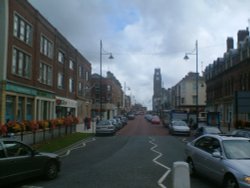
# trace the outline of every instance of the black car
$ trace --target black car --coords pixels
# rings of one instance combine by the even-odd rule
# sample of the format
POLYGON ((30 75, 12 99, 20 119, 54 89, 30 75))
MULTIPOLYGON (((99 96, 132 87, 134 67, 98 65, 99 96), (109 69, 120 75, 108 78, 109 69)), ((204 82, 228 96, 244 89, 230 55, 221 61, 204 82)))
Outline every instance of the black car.
POLYGON ((48 180, 55 179, 57 175, 60 170, 61 163, 58 155, 51 153, 43 153, 36 151, 27 145, 15 140, 7 138, 0 138, 0 185, 4 185, 12 183, 33 177, 38 176, 42 176, 48 180))

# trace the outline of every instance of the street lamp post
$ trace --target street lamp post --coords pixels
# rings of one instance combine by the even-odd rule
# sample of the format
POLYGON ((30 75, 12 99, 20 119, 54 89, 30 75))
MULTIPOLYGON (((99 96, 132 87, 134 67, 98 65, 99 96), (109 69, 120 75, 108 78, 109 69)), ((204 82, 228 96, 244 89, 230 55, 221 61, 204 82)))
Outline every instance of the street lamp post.
POLYGON ((100 112, 100 118, 102 121, 102 56, 105 55, 109 55, 109 59, 114 59, 113 55, 111 55, 113 54, 109 52, 105 52, 103 51, 102 40, 100 40, 100 81, 99 85, 101 86, 99 86, 100 92, 100 110, 99 108, 100 112))
POLYGON ((188 53, 185 54, 184 59, 184 60, 188 60, 189 59, 188 55, 195 55, 196 57, 196 121, 198 127, 198 118, 199 114, 198 105, 198 98, 199 100, 198 93, 198 80, 199 76, 198 69, 198 40, 196 40, 195 47, 195 51, 188 53))

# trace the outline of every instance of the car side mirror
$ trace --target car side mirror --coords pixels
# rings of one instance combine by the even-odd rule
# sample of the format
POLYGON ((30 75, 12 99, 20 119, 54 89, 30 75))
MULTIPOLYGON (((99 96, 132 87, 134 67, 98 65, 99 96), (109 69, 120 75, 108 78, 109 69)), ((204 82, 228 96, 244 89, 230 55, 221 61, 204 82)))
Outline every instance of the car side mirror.
POLYGON ((32 149, 31 155, 32 157, 38 154, 40 152, 36 151, 38 150, 32 149))
POLYGON ((223 158, 220 152, 217 151, 212 153, 212 157, 217 158, 223 159, 221 158, 223 158))

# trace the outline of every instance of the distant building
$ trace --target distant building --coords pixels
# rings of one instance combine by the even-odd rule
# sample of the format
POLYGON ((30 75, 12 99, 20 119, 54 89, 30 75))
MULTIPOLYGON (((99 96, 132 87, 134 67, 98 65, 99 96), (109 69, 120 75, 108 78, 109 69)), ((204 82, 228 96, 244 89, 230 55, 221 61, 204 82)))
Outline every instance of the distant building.
POLYGON ((161 110, 162 91, 162 83, 161 70, 158 68, 156 68, 154 73, 153 82, 153 92, 152 103, 152 107, 153 111, 158 112, 161 110))
MULTIPOLYGON (((173 91, 172 95, 172 99, 174 99, 174 108, 177 109, 181 110, 185 110, 189 112, 196 112, 196 103, 197 99, 196 92, 196 77, 197 73, 189 72, 181 81, 176 84, 172 90, 173 91)), ((206 87, 204 79, 204 77, 200 76, 198 78, 198 111, 202 113, 205 109, 206 101, 206 87)))
POLYGON ((102 77, 102 78, 97 74, 93 74, 92 77, 91 81, 93 86, 94 86, 91 90, 91 95, 93 104, 92 107, 92 115, 93 117, 97 116, 101 116, 105 119, 109 119, 121 113, 122 109, 123 98, 123 94, 122 87, 120 83, 112 73, 108 71, 106 77, 102 77))

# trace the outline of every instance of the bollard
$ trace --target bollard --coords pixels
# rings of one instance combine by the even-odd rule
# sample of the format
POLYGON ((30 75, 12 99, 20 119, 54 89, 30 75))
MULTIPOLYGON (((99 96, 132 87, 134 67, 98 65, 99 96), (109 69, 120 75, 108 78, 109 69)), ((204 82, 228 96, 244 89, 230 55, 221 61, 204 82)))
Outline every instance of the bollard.
POLYGON ((173 188, 190 188, 190 180, 189 167, 188 163, 180 161, 176 161, 178 162, 174 162, 173 167, 173 188))

